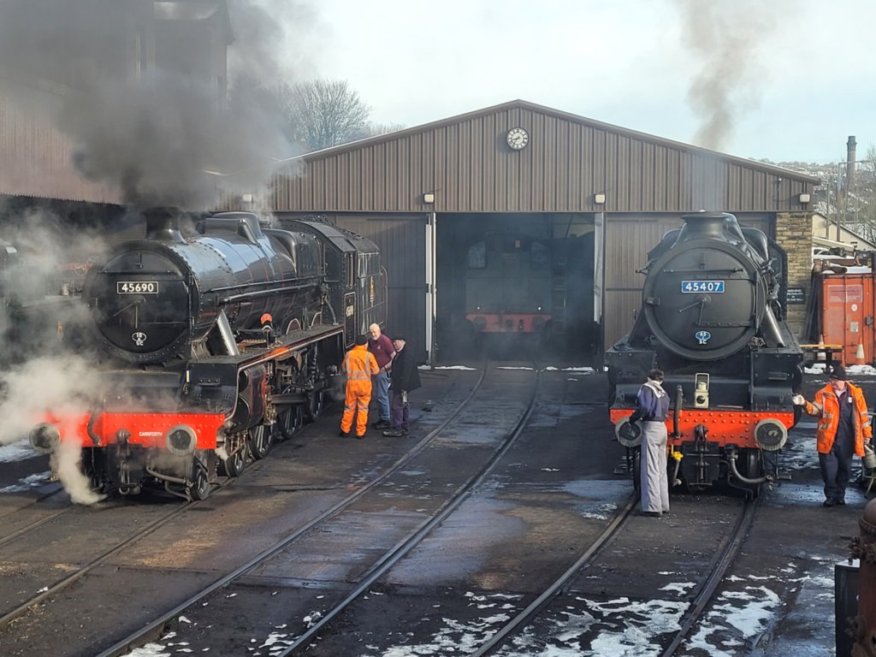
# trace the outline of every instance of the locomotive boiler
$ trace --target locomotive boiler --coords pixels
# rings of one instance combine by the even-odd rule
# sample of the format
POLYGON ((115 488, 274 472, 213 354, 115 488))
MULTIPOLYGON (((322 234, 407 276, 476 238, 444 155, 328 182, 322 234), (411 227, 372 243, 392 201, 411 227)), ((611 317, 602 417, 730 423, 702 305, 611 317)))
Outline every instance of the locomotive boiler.
POLYGON ((238 476, 249 458, 264 458, 273 440, 286 438, 321 412, 326 392, 332 387, 345 349, 371 322, 382 322, 385 286, 377 248, 372 242, 318 220, 291 220, 278 227, 250 212, 222 213, 202 218, 188 234, 181 229, 179 213, 169 208, 146 212, 146 238, 121 244, 90 269, 81 295, 91 312, 90 344, 96 345, 96 366, 103 382, 101 397, 82 413, 53 411, 31 432, 31 443, 48 452, 64 441, 75 441, 82 446, 82 468, 98 491, 133 495, 156 485, 185 498, 206 498, 220 468, 229 476, 238 476))
POLYGON ((638 452, 640 428, 628 423, 639 387, 652 367, 665 370, 664 387, 672 400, 671 417, 667 419, 670 481, 699 491, 721 480, 752 493, 778 476, 779 455, 797 418, 791 398, 801 385, 803 354, 785 319, 787 254, 758 229, 740 226, 734 215, 725 213, 698 213, 684 216, 682 228, 668 232, 648 255, 641 304, 631 331, 605 354, 610 386, 610 415, 617 436, 635 462, 638 452))

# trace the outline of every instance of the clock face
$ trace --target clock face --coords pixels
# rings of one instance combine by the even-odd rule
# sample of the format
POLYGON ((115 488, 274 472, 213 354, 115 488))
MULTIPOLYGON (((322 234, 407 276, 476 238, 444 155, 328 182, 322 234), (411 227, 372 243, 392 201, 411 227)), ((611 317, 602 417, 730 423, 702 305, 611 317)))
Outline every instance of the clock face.
POLYGON ((518 127, 509 130, 506 136, 506 141, 509 147, 514 150, 521 150, 527 146, 529 137, 525 129, 518 127))

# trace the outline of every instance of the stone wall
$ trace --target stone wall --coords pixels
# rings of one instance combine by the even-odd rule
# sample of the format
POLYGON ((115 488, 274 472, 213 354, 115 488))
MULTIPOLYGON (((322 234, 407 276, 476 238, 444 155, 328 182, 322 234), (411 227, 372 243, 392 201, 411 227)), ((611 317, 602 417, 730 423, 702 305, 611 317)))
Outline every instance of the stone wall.
POLYGON ((788 258, 787 287, 802 289, 806 303, 800 304, 789 304, 787 308, 787 320, 792 330, 798 337, 805 338, 802 334, 805 326, 805 311, 811 295, 812 229, 812 219, 810 213, 785 212, 787 213, 777 213, 775 226, 776 240, 785 250, 788 258))

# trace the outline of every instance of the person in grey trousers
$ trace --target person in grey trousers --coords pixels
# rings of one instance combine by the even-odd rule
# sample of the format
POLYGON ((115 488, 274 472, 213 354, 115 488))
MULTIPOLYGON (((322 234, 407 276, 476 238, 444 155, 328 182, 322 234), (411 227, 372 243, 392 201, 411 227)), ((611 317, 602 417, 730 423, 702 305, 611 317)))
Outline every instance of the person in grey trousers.
POLYGON ((641 513, 646 516, 657 517, 669 512, 669 492, 667 466, 667 444, 668 434, 665 422, 669 411, 669 397, 662 387, 664 376, 663 370, 653 369, 648 374, 646 382, 640 387, 636 402, 636 408, 630 418, 630 423, 641 422, 642 433, 641 442, 640 471, 641 513))

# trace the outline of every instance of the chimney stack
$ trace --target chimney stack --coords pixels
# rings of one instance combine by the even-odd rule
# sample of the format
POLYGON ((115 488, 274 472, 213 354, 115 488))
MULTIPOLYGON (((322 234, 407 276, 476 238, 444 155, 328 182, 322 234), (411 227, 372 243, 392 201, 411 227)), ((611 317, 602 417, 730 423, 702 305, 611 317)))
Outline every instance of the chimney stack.
POLYGON ((847 191, 852 190, 855 176, 856 150, 856 141, 855 136, 849 136, 847 143, 846 183, 846 187, 847 191))

